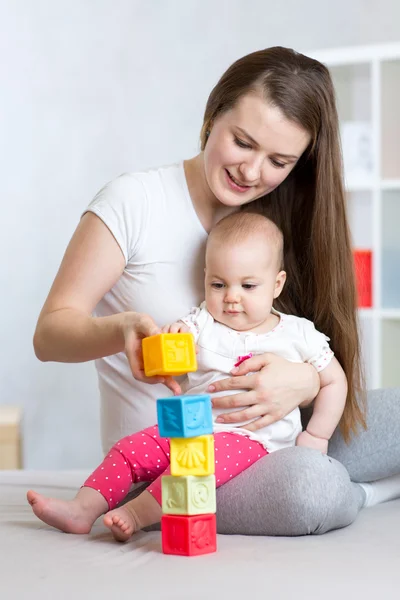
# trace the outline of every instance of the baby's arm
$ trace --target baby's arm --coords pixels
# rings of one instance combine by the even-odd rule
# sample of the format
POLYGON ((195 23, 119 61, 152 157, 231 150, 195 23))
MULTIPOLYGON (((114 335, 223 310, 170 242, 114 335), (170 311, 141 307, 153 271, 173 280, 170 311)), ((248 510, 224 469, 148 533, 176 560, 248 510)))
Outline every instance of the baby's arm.
POLYGON ((337 359, 334 356, 328 366, 319 373, 321 385, 320 390, 314 402, 313 413, 305 431, 298 436, 296 444, 299 446, 304 446, 314 448, 326 453, 328 448, 328 442, 337 426, 343 413, 347 396, 347 380, 344 372, 337 359))

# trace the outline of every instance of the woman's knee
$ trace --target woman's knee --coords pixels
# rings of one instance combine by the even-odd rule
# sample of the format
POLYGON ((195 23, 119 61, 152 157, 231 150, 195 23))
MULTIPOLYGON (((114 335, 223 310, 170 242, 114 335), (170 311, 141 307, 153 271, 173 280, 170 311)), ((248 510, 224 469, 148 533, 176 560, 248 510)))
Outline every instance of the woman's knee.
POLYGON ((360 507, 359 499, 350 480, 349 474, 343 465, 334 459, 317 451, 306 448, 292 448, 280 457, 281 467, 285 471, 286 483, 288 490, 285 499, 294 519, 298 521, 298 525, 303 532, 309 534, 325 533, 327 531, 349 525, 355 519, 360 507))
POLYGON ((345 468, 335 460, 314 450, 296 447, 276 452, 262 459, 220 490, 218 497, 218 512, 219 530, 226 526, 226 533, 236 533, 229 530, 228 517, 230 512, 238 534, 283 535, 288 536, 321 533, 350 524, 355 518, 359 509, 359 503, 353 485, 345 468))

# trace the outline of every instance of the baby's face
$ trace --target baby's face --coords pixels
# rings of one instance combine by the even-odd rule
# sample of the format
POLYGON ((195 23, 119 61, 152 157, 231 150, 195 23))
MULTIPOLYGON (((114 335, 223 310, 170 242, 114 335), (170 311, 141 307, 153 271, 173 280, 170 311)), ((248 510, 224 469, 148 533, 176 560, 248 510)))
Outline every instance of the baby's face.
POLYGON ((273 300, 280 292, 282 286, 279 285, 279 269, 277 251, 273 246, 260 236, 234 244, 216 240, 210 242, 207 251, 205 277, 205 297, 208 310, 215 320, 237 331, 245 331, 259 327, 267 320, 271 312, 273 300))

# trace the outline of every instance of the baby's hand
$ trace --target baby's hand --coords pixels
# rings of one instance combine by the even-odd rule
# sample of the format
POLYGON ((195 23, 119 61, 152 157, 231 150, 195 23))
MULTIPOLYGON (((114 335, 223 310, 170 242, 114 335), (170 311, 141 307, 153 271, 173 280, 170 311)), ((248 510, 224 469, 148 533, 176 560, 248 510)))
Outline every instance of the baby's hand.
MULTIPOLYGON (((179 321, 172 324, 168 324, 164 326, 161 330, 161 333, 190 333, 190 330, 188 326, 184 323, 180 321, 179 321)), ((199 350, 197 345, 196 343, 195 348, 196 354, 198 354, 199 350)))
POLYGON ((327 453, 328 447, 328 440, 314 436, 307 431, 303 431, 297 438, 296 443, 297 446, 307 447, 318 450, 325 454, 327 453))
POLYGON ((161 333, 189 333, 190 331, 189 327, 184 323, 181 321, 179 321, 174 323, 165 325, 161 330, 161 333))

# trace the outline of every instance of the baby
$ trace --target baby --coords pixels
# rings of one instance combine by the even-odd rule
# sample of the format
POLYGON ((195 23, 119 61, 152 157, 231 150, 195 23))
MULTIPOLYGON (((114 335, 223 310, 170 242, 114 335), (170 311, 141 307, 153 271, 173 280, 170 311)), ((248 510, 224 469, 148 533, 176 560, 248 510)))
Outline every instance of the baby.
MULTIPOLYGON (((283 235, 274 223, 260 214, 239 212, 222 219, 212 230, 207 241, 205 277, 205 302, 179 321, 163 328, 163 332, 192 332, 198 347, 198 371, 188 374, 182 386, 185 394, 205 394, 214 381, 229 376, 234 367, 254 354, 273 353, 295 362, 310 362, 320 375, 320 391, 315 399, 313 413, 306 430, 302 432, 300 412, 297 408, 279 421, 253 432, 245 428, 256 418, 250 406, 246 411, 248 420, 234 425, 224 423, 221 414, 232 410, 213 410, 214 422, 215 464, 216 486, 222 485, 271 452, 297 444, 327 453, 328 442, 342 416, 347 394, 347 382, 344 372, 328 345, 329 339, 305 319, 281 313, 273 308, 273 301, 281 294, 287 276, 283 268, 283 235)), ((41 520, 63 531, 75 533, 88 533, 97 518, 105 513, 104 522, 117 540, 126 540, 137 530, 161 521, 161 476, 169 473, 169 440, 160 437, 157 426, 152 427, 124 438, 113 446, 102 463, 88 478, 73 500, 65 501, 44 497, 30 490, 27 496, 34 512, 41 520), (115 508, 126 496, 132 484, 141 481, 152 481, 148 489, 122 507, 115 508)))

